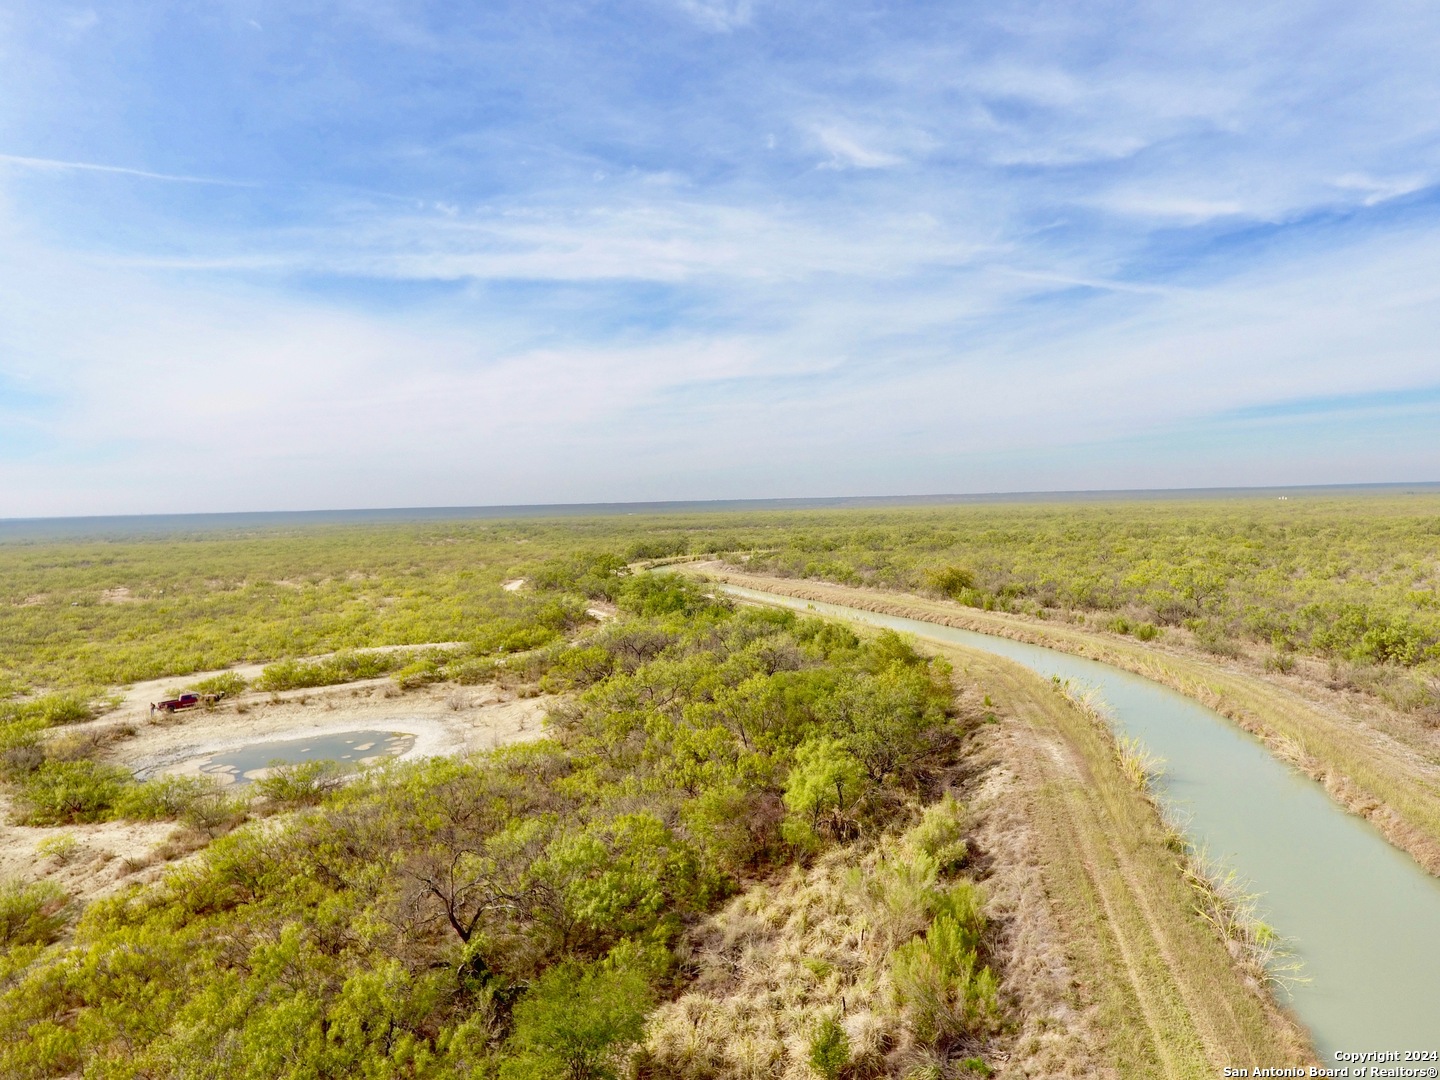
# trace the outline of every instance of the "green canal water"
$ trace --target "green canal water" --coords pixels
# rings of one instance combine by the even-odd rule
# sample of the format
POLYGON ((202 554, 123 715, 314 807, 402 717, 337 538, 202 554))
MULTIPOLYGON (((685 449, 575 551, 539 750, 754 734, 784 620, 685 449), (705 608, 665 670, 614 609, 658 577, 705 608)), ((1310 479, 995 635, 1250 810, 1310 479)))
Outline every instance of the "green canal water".
POLYGON ((1440 1050, 1440 884, 1368 823, 1338 808, 1318 784, 1273 757, 1262 744, 1217 713, 1164 686, 1110 666, 1046 648, 931 623, 727 586, 725 591, 738 597, 868 624, 1007 657, 1046 677, 1057 676, 1098 687, 1120 731, 1135 737, 1166 762, 1159 794, 1187 823, 1188 838, 1261 893, 1261 916, 1289 941, 1308 981, 1290 989, 1287 1003, 1311 1032, 1322 1059, 1333 1063, 1336 1052, 1440 1050))

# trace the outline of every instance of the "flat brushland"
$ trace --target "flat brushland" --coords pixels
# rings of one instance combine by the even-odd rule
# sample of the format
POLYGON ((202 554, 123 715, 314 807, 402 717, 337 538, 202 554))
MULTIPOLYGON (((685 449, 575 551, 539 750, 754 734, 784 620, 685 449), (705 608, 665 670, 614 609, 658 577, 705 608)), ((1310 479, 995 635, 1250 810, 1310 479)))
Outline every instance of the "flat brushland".
POLYGON ((1264 740, 1273 751, 1325 784, 1334 798, 1348 809, 1372 820, 1393 843, 1410 853, 1431 873, 1440 873, 1440 754, 1435 731, 1375 706, 1362 710, 1345 694, 1281 675, 1266 675, 1160 645, 1144 645, 1058 623, 962 607, 952 602, 877 590, 760 577, 707 566, 715 576, 746 586, 797 597, 893 614, 1031 642, 1105 662, 1164 683, 1224 714, 1264 740))
POLYGON ((1316 659, 1325 681, 1370 692, 1402 710, 1440 720, 1440 494, 1308 495, 1286 500, 1248 498, 1008 505, 796 515, 757 534, 744 568, 755 572, 946 596, 969 607, 1046 617, 1077 618, 1119 634, 1180 638, 1223 658, 1251 654, 1284 671, 1316 659))
MULTIPOLYGON (((53 817, 183 816, 202 849, 152 885, 93 900, 81 911, 50 881, 0 887, 0 1072, 7 1077, 335 1077, 607 1080, 639 1069, 684 1080, 716 1077, 713 1061, 689 1057, 657 1004, 684 994, 692 979, 690 930, 751 882, 838 858, 870 873, 845 894, 872 934, 841 977, 866 990, 854 1011, 769 1009, 782 1037, 770 1047, 793 1076, 899 1076, 918 1065, 941 1077, 979 1069, 1003 1049, 1007 1017, 996 987, 989 926, 966 868, 965 808, 943 793, 963 748, 949 666, 884 633, 863 640, 844 627, 779 611, 733 608, 677 576, 622 574, 613 559, 576 559, 534 575, 549 595, 531 599, 532 611, 611 603, 619 614, 498 662, 471 654, 486 676, 531 679, 533 691, 555 694, 546 739, 481 755, 392 764, 343 785, 304 765, 278 770, 245 800, 191 785, 136 781, 52 737, 6 759, 10 777, 34 812, 53 817), (79 808, 63 777, 104 781, 79 808)), ((482 624, 474 640, 503 648, 482 624)), ((57 828, 55 858, 71 857, 57 828)), ((453 656, 428 670, 439 679, 453 656)))
POLYGON ((39 865, 0 887, 0 1069, 6 1076, 607 1078, 878 1077, 1214 1075, 1219 1066, 1306 1055, 1304 1041, 1197 914, 1170 837, 1094 722, 1050 687, 1002 661, 952 650, 964 679, 897 639, 779 611, 736 609, 681 578, 626 572, 637 561, 725 558, 732 572, 761 571, 763 587, 1001 633, 1086 654, 1167 682, 1237 718, 1424 859, 1440 837, 1435 778, 1440 762, 1440 500, 1430 496, 731 514, 434 523, 0 544, 0 782, 39 865), (362 694, 417 704, 458 749, 469 702, 548 707, 544 739, 492 752, 392 764, 346 785, 320 768, 290 767, 238 793, 190 776, 135 779, 151 733, 167 746, 317 717, 362 694), (144 889, 117 869, 100 899, 78 887, 91 832, 153 847, 144 889), (138 734, 151 691, 191 688, 224 696, 214 712, 178 715, 138 734))
POLYGON ((969 608, 1083 623, 1087 628, 1188 643, 1222 658, 1246 658, 1385 701, 1423 727, 1440 721, 1440 495, 1369 495, 1138 502, 1002 504, 936 508, 677 514, 198 533, 182 537, 0 542, 0 699, 7 693, 102 687, 197 671, 370 646, 470 640, 483 625, 518 649, 540 596, 530 588, 500 588, 553 573, 553 563, 587 551, 627 561, 724 554, 748 572, 948 597, 969 608))
POLYGON ((379 646, 471 641, 513 652, 557 641, 583 612, 548 608, 558 597, 499 588, 517 569, 572 553, 588 531, 582 524, 570 531, 545 523, 513 522, 499 525, 327 527, 287 532, 193 534, 189 536, 2 543, 0 551, 0 694, 89 690, 190 673, 379 646))

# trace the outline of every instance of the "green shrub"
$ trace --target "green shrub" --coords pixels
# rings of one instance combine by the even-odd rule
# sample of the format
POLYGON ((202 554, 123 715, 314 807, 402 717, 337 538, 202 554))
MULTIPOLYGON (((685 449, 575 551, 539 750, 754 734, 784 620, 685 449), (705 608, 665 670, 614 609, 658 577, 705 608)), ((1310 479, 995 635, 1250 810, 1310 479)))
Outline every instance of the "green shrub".
POLYGON ((217 785, 196 793, 182 809, 179 816, 182 823, 212 839, 229 831, 244 821, 249 813, 243 797, 217 785))
POLYGON ((46 727, 82 722, 94 718, 96 711, 90 695, 83 692, 49 693, 25 702, 9 702, 0 704, 0 723, 35 721, 46 727))
POLYGON ((974 590, 976 576, 968 569, 953 564, 925 571, 924 582, 931 589, 954 599, 961 599, 965 594, 974 590))
POLYGON ((1295 668, 1295 659, 1293 655, 1287 652, 1275 652, 1266 658, 1264 666, 1267 671, 1279 673, 1289 673, 1295 668))
MULTIPOLYGON (((767 812, 771 804, 737 783, 721 787, 711 787, 687 802, 683 812, 683 819, 689 834, 718 866, 732 873, 739 873, 767 855, 779 836, 776 821, 767 812)), ((797 847, 808 847, 804 835, 798 838, 797 847)))
POLYGON ((785 782, 784 804, 813 830, 824 826, 837 835, 848 835, 852 827, 854 809, 869 787, 870 781, 861 763, 835 738, 824 737, 805 741, 796 751, 795 764, 785 782))
POLYGON ((966 1034, 975 1035, 987 1029, 998 1012, 998 983, 990 969, 980 964, 977 954, 984 921, 975 887, 963 882, 948 893, 924 937, 907 942, 892 953, 891 967, 896 1005, 906 1013, 919 1040, 937 1046, 966 1034))
POLYGON ((393 673, 392 678, 401 689, 410 690, 438 682, 444 679, 440 664, 434 657, 426 657, 406 665, 393 673))
POLYGON ((37 844, 36 851, 41 856, 52 860, 60 865, 66 865, 72 861, 81 850, 81 845, 73 833, 65 832, 48 837, 37 844))
POLYGON ((534 572, 532 579, 537 588, 551 591, 564 590, 576 592, 589 598, 614 601, 628 572, 625 558, 609 552, 574 555, 549 561, 534 572))
POLYGON ((576 923, 575 936, 587 931, 591 946, 663 931, 663 924, 686 910, 701 906, 711 889, 691 848, 652 813, 622 814, 609 821, 596 822, 577 834, 559 837, 546 847, 541 873, 558 884, 566 907, 576 923))
POLYGON ((640 616, 695 615, 708 609, 728 607, 727 602, 710 598, 701 584, 689 578, 673 573, 646 573, 635 575, 624 580, 617 597, 617 602, 622 609, 640 616))
POLYGON ((1201 649, 1214 655, 1230 658, 1238 658, 1241 654, 1239 647, 1227 634, 1224 628, 1213 622, 1206 620, 1190 620, 1187 625, 1195 636, 1195 642, 1201 649))
POLYGON ((0 949, 35 944, 47 944, 58 938, 68 920, 69 914, 68 898, 62 889, 52 882, 8 882, 0 885, 0 949))
POLYGON ((633 543, 626 552, 626 560, 631 561, 649 560, 674 557, 687 554, 689 550, 689 537, 683 534, 667 537, 659 537, 651 536, 633 543))
POLYGON ((1149 622, 1144 622, 1136 626, 1133 632, 1135 637, 1139 640, 1145 642, 1154 640, 1160 636, 1161 632, 1157 626, 1149 622))
POLYGON ((211 795, 218 790, 218 785, 207 777, 173 776, 161 776, 125 787, 116 803, 117 816, 138 820, 182 819, 197 801, 211 795))
POLYGON ((1134 628, 1128 619, 1122 616, 1117 616, 1106 623, 1106 628, 1118 634, 1130 634, 1134 628))
POLYGON ((584 603, 568 596, 547 601, 529 614, 528 618, 536 624, 560 633, 567 633, 594 622, 584 603))
POLYGON ((1436 638, 1406 614, 1378 612, 1365 605, 1351 603, 1330 607, 1315 605, 1305 613, 1319 623, 1311 636, 1312 644, 1324 652, 1360 663, 1373 663, 1412 666, 1424 660, 1436 638))
POLYGON ((340 764, 329 760, 312 760, 294 763, 275 761, 269 765, 267 776, 255 782, 254 787, 263 796, 275 803, 291 806, 315 805, 342 786, 346 777, 340 764))
POLYGON ((118 802, 133 783, 130 773, 122 768, 84 759, 69 761, 47 760, 23 782, 20 793, 23 821, 31 825, 55 825, 104 820, 113 816, 118 802))
POLYGON ((244 692, 248 685, 247 680, 236 672, 227 671, 197 681, 189 685, 186 689, 203 695, 212 694, 227 697, 234 697, 244 692))
POLYGON ((561 639, 561 633, 553 628, 521 620, 501 620, 489 626, 473 640, 474 648, 481 653, 514 654, 544 647, 561 639))
POLYGON ((506 1047, 513 1056, 501 1066, 501 1080, 613 1080, 620 1076, 627 1053, 643 1036, 645 1016, 655 1001, 643 973, 587 968, 568 962, 548 970, 513 1009, 514 1026, 506 1047))
POLYGON ((812 1067, 824 1080, 837 1080, 843 1068, 850 1061, 850 1041, 843 1027, 834 1017, 827 1016, 812 1035, 809 1042, 809 1060, 812 1067))
POLYGON ((930 749, 932 736, 943 724, 949 699, 948 680, 937 679, 946 669, 926 666, 924 657, 914 651, 898 635, 880 636, 871 646, 879 671, 868 679, 857 680, 830 706, 836 720, 834 731, 843 732, 844 746, 861 762, 871 780, 879 784, 892 775, 909 773, 930 749))
POLYGON ((269 692, 325 686, 384 676, 404 666, 410 660, 410 654, 402 651, 360 653, 344 652, 317 661, 283 660, 267 666, 255 681, 254 686, 257 690, 269 692))
POLYGON ((480 685, 494 681, 499 668, 495 660, 491 658, 469 656, 449 661, 443 666, 442 673, 444 679, 463 685, 480 685))
POLYGON ((926 808, 919 823, 906 833, 905 841, 934 860, 941 873, 950 874, 960 869, 968 855, 968 850, 964 837, 967 821, 965 807, 948 792, 941 801, 926 808))
POLYGON ((542 688, 552 692, 559 692, 583 690, 601 681, 614 672, 614 659, 608 650, 598 645, 562 649, 545 676, 542 688))

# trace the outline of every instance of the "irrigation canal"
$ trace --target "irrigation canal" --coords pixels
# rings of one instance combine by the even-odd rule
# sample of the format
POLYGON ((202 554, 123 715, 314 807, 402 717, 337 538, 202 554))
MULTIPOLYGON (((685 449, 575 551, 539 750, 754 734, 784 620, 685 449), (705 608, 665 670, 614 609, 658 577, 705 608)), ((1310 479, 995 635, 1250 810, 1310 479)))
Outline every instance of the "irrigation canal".
POLYGON ((724 585, 725 591, 741 598, 864 623, 1007 657, 1046 677, 1056 676, 1097 687, 1121 732, 1137 738, 1166 764, 1158 789, 1162 798, 1186 822, 1188 839, 1261 893, 1261 914, 1303 962, 1304 981, 1288 991, 1290 1007, 1311 1032, 1322 1060, 1333 1062, 1336 1051, 1440 1049, 1440 880, 1430 877, 1409 856, 1391 846, 1373 826, 1336 806, 1318 784, 1278 760, 1259 742, 1217 713, 1166 687, 1108 665, 1039 646, 922 621, 724 585))

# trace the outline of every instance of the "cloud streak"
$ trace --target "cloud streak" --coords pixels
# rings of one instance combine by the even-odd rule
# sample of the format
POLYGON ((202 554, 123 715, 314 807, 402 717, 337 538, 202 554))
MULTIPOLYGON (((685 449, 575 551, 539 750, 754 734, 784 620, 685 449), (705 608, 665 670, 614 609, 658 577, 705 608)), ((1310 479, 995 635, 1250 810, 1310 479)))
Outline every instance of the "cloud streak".
POLYGON ((158 172, 134 168, 75 161, 65 161, 0 153, 0 164, 44 172, 89 172, 132 177, 165 182, 236 187, 251 187, 256 185, 244 182, 206 177, 158 172))

